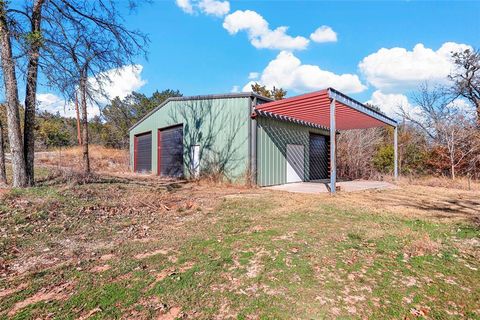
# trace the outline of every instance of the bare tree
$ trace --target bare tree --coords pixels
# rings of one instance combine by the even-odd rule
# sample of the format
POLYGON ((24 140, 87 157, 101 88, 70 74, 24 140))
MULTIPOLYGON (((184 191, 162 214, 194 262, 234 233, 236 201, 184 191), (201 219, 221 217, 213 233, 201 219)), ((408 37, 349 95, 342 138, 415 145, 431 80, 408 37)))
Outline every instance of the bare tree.
POLYGON ((457 68, 449 77, 453 82, 452 90, 454 95, 463 97, 472 103, 476 110, 477 116, 477 125, 480 126, 480 51, 468 49, 464 51, 453 53, 454 62, 457 68))
POLYGON ((12 44, 11 40, 12 36, 10 28, 10 22, 8 18, 6 3, 4 0, 0 0, 0 33, 1 61, 6 99, 7 119, 8 134, 10 149, 12 160, 13 182, 13 186, 18 187, 24 187, 28 184, 27 178, 23 144, 21 130, 19 108, 18 88, 15 67, 15 59, 13 55, 12 44))
POLYGON ((30 11, 31 12, 30 19, 30 30, 27 47, 28 63, 26 78, 25 114, 24 119, 24 154, 26 166, 27 184, 33 187, 34 183, 34 154, 35 150, 34 141, 35 141, 34 134, 36 107, 36 98, 39 60, 40 56, 40 51, 42 44, 41 24, 42 14, 42 8, 46 0, 36 0, 30 11))
POLYGON ((476 132, 474 124, 472 120, 467 118, 461 114, 454 114, 451 118, 441 124, 441 125, 438 129, 439 142, 445 146, 449 158, 451 175, 452 179, 455 179, 456 175, 456 168, 466 161, 470 155, 480 153, 480 143, 475 134, 476 132))
POLYGON ((110 82, 113 70, 133 63, 133 58, 139 54, 145 54, 145 50, 148 40, 145 35, 140 32, 127 29, 123 24, 123 20, 115 2, 104 0, 99 0, 95 2, 85 1, 68 1, 58 0, 50 2, 54 5, 46 8, 45 22, 49 26, 45 30, 45 52, 42 67, 50 85, 59 89, 69 101, 73 101, 78 90, 81 99, 82 129, 82 141, 84 168, 85 173, 90 173, 88 119, 87 109, 90 104, 100 105, 105 98, 109 98, 103 87, 110 82))
POLYGON ((338 173, 339 177, 351 179, 366 178, 370 178, 377 174, 372 162, 374 154, 383 141, 382 130, 381 128, 370 128, 368 129, 360 129, 343 131, 338 137, 338 152, 337 156, 338 166, 338 173))
MULTIPOLYGON (((111 0, 84 1, 80 0, 42 0, 15 2, 0 0, 0 36, 2 67, 7 103, 9 143, 12 155, 13 179, 13 186, 23 187, 34 183, 34 135, 35 111, 39 66, 44 66, 43 71, 58 75, 65 69, 63 64, 73 61, 61 61, 57 55, 53 60, 51 53, 65 49, 63 42, 71 38, 83 40, 74 46, 86 48, 87 43, 99 44, 94 50, 90 50, 88 67, 75 74, 75 81, 70 81, 69 88, 74 84, 77 88, 95 73, 118 67, 129 62, 136 53, 144 52, 147 38, 140 32, 129 30, 124 26, 122 16, 117 7, 118 3, 111 0), (25 103, 24 136, 22 142, 21 125, 19 111, 18 84, 16 76, 16 66, 25 76, 26 92, 25 103), (60 37, 56 34, 59 23, 65 24, 60 37), (84 41, 88 36, 90 41, 84 41), (44 55, 45 51, 51 54, 44 55), (24 70, 22 63, 26 66, 24 70)), ((52 84, 66 81, 66 76, 52 80, 56 77, 48 77, 52 84)), ((130 0, 126 3, 131 9, 137 5, 137 1, 130 0)), ((87 97, 90 99, 88 92, 85 96, 85 106, 87 97)), ((96 88, 101 92, 101 85, 96 88)), ((88 85, 81 87, 86 90, 88 85)), ((69 96, 73 90, 68 90, 69 96)))
POLYGON ((480 150, 476 142, 476 132, 473 119, 466 113, 457 107, 451 95, 443 88, 429 89, 428 85, 426 84, 421 87, 419 92, 413 96, 413 100, 418 108, 417 112, 413 113, 402 107, 403 117, 420 128, 427 134, 432 145, 444 148, 448 156, 451 177, 455 180, 456 174, 456 169, 472 155, 476 154, 480 150))

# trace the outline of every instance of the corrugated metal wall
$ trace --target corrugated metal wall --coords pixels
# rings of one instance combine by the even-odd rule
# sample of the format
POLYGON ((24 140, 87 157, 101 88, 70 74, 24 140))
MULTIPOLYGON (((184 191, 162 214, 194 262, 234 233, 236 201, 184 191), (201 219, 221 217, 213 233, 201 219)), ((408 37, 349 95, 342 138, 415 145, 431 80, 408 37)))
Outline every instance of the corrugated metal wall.
POLYGON ((309 176, 309 132, 329 135, 329 132, 292 123, 289 123, 263 117, 257 117, 257 185, 264 186, 282 184, 286 183, 286 144, 297 144, 304 145, 304 150, 305 154, 304 159, 305 176, 307 180, 309 176))
POLYGON ((244 178, 248 165, 248 158, 249 102, 250 98, 246 97, 234 98, 179 101, 171 101, 155 112, 134 128, 130 133, 130 161, 133 165, 133 140, 133 135, 152 130, 152 172, 157 174, 157 129, 179 124, 183 124, 184 142, 184 172, 188 177, 191 160, 190 148, 195 145, 200 145, 200 170, 216 165, 222 166, 230 179, 235 180, 244 178))

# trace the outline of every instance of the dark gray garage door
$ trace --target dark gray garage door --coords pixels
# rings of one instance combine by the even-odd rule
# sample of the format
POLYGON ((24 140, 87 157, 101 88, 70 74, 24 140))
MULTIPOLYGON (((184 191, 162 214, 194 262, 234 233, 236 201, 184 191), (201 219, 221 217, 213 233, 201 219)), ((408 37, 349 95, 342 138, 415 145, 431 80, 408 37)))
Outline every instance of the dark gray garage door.
POLYGON ((152 136, 151 132, 135 136, 136 141, 135 160, 135 172, 150 172, 152 169, 152 136))
POLYGON ((183 176, 183 126, 177 126, 171 128, 165 129, 160 131, 160 139, 161 143, 160 148, 160 174, 166 176, 179 177, 183 176))
POLYGON ((316 134, 310 134, 310 139, 309 158, 310 156, 309 164, 310 180, 325 179, 329 178, 329 140, 327 136, 316 134))

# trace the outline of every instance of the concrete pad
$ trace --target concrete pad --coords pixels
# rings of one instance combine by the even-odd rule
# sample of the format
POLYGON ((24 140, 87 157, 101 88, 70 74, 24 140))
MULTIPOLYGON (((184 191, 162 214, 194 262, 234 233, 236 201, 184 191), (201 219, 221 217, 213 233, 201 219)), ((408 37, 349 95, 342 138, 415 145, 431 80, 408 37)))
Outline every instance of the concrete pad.
MULTIPOLYGON (((329 192, 329 187, 330 183, 325 181, 312 181, 310 182, 306 182, 292 183, 280 185, 265 187, 265 189, 276 190, 299 193, 325 193, 329 192)), ((345 181, 337 182, 337 187, 340 187, 340 192, 350 192, 366 190, 373 189, 391 189, 397 187, 393 184, 388 182, 382 181, 358 180, 354 181, 345 181)))

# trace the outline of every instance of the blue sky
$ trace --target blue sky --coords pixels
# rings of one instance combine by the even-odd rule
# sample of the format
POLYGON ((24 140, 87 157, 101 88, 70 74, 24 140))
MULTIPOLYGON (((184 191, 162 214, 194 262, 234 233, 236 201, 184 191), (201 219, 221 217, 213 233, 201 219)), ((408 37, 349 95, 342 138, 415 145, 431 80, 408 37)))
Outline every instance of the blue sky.
MULTIPOLYGON (((242 90, 251 81, 284 87, 292 95, 332 86, 359 100, 381 104, 386 113, 392 113, 396 104, 410 104, 408 94, 423 82, 442 83, 452 68, 448 58, 450 51, 480 46, 480 2, 382 1, 365 2, 359 1, 254 1, 174 0, 168 1, 156 1, 139 7, 135 13, 127 16, 127 25, 149 34, 150 42, 148 60, 139 58, 137 64, 142 67, 132 74, 126 72, 117 78, 111 91, 123 96, 133 89, 148 94, 158 89, 178 89, 186 95, 220 93, 242 90), (249 79, 250 73, 259 73, 257 78, 249 79), (321 27, 316 37, 311 34, 321 27), (276 29, 283 26, 289 29, 276 29)), ((48 88, 40 88, 43 94, 56 93, 48 88)))

